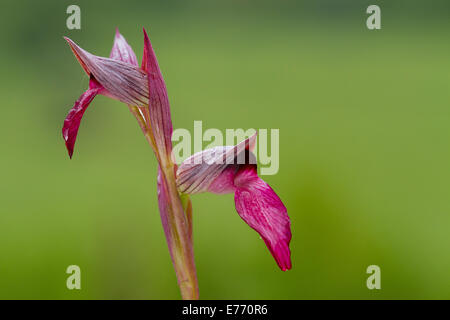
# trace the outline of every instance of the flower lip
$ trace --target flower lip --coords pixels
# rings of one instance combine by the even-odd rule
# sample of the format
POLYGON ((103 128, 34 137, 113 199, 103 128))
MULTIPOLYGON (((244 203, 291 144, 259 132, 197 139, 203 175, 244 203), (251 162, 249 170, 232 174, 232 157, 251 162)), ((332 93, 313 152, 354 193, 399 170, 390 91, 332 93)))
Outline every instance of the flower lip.
POLYGON ((72 158, 74 147, 78 132, 79 127, 84 113, 96 95, 101 93, 104 90, 102 86, 95 81, 95 79, 91 79, 88 90, 82 94, 80 98, 76 101, 73 108, 71 109, 64 122, 62 132, 66 147, 70 158, 72 158))
POLYGON ((286 208, 281 200, 271 187, 257 175, 256 166, 248 165, 244 165, 239 170, 234 179, 234 183, 236 188, 235 195, 235 202, 236 210, 242 219, 261 236, 282 272, 291 269, 291 253, 289 247, 291 239, 291 223, 286 208))

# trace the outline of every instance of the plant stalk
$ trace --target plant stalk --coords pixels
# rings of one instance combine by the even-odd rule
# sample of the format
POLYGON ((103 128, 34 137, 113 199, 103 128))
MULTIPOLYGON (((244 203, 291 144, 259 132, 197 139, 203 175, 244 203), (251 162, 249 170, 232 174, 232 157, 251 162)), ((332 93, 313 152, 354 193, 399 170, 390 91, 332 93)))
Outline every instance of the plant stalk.
POLYGON ((183 208, 179 193, 176 186, 174 170, 174 166, 170 166, 167 170, 162 170, 165 177, 165 182, 166 190, 169 196, 167 215, 168 234, 166 234, 171 255, 182 297, 185 300, 196 300, 199 298, 198 285, 194 257, 192 238, 190 233, 191 229, 187 216, 183 208))
POLYGON ((182 200, 176 186, 176 178, 175 173, 176 167, 172 160, 170 155, 161 155, 157 150, 150 122, 145 120, 145 109, 144 109, 144 117, 136 106, 129 106, 130 110, 137 120, 148 142, 154 151, 160 166, 158 174, 161 175, 161 183, 159 192, 163 192, 167 201, 163 205, 166 210, 160 209, 161 217, 169 249, 181 294, 183 300, 195 300, 199 299, 199 291, 194 258, 192 232, 192 206, 189 198, 185 199, 184 203, 186 208, 184 208, 182 200))

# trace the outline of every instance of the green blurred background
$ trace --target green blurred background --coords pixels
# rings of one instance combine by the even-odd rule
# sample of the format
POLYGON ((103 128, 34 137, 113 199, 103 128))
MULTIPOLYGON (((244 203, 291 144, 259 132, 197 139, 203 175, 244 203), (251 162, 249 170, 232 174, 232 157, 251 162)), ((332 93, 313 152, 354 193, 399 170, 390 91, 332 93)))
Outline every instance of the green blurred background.
POLYGON ((450 3, 446 1, 167 1, 6 1, 2 2, 1 17, 0 143, 0 298, 55 299, 176 299, 180 297, 156 206, 156 161, 134 118, 123 104, 104 97, 97 97, 83 118, 73 160, 68 159, 61 133, 62 122, 74 102, 87 87, 87 79, 62 37, 68 36, 92 53, 108 56, 117 26, 141 59, 143 46, 142 26, 148 30, 167 83, 175 128, 193 129, 193 120, 202 120, 205 128, 280 128, 280 169, 277 175, 263 177, 283 199, 292 221, 292 271, 280 272, 260 237, 237 216, 232 195, 201 194, 193 197, 195 249, 201 299, 336 299, 450 298, 450 107, 450 3), (371 4, 381 5, 383 29, 370 32, 366 27, 366 7, 371 4), (65 268, 72 264, 81 266, 82 290, 67 290, 65 268), (81 30, 66 29, 66 7, 72 3, 81 6, 81 30), (373 264, 381 266, 381 290, 366 289, 366 267, 373 264))

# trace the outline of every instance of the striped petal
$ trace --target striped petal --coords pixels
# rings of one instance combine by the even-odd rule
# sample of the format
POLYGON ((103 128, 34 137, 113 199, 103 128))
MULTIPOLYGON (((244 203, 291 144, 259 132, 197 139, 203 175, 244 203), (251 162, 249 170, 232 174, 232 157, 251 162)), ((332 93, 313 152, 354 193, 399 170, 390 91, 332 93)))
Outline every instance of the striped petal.
POLYGON ((124 37, 120 34, 118 29, 116 29, 116 32, 113 46, 110 54, 110 58, 116 60, 117 60, 136 66, 138 66, 138 62, 135 54, 131 47, 127 42, 124 37))
POLYGON ((87 74, 92 77, 105 88, 102 94, 130 105, 148 105, 148 92, 147 75, 141 69, 134 65, 118 60, 96 56, 89 53, 81 48, 71 40, 69 38, 65 38, 82 67, 87 74))
POLYGON ((191 194, 199 193, 209 191, 219 193, 226 192, 223 190, 221 192, 213 187, 210 191, 209 186, 218 178, 219 178, 224 171, 230 172, 235 171, 239 164, 250 163, 256 163, 256 160, 251 151, 254 147, 256 139, 256 133, 235 146, 227 146, 211 148, 197 153, 188 158, 178 167, 177 174, 177 185, 180 191, 184 193, 191 194))
POLYGON ((153 49, 145 29, 144 30, 144 53, 141 68, 147 74, 149 99, 148 103, 150 116, 150 122, 153 135, 161 162, 165 162, 161 165, 166 165, 171 161, 170 157, 172 149, 172 143, 171 139, 173 130, 169 103, 166 86, 153 49))

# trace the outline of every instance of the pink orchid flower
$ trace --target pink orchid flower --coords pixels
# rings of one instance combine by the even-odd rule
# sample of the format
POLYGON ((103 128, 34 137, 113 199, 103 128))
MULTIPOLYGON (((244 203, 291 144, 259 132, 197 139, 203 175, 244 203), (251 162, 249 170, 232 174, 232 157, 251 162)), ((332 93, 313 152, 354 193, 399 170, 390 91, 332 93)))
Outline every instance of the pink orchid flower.
MULTIPOLYGON (((173 162, 171 137, 173 131, 169 103, 166 86, 154 52, 147 34, 144 29, 144 51, 141 67, 138 66, 136 55, 121 34, 117 30, 112 50, 109 58, 96 56, 82 49, 70 39, 65 38, 83 69, 89 77, 89 87, 76 102, 65 119, 62 134, 71 159, 80 123, 85 111, 96 95, 100 94, 124 102, 137 120, 159 163, 157 183, 159 210, 170 253, 183 299, 198 299, 198 286, 192 242, 192 205, 189 194, 207 191, 217 193, 235 192, 236 208, 240 216, 254 229, 260 234, 282 270, 291 269, 289 243, 291 238, 289 217, 283 203, 268 185, 256 175, 256 164, 245 162, 241 165, 228 163, 238 157, 254 157, 252 153, 255 135, 234 147, 222 147, 220 155, 228 160, 224 165, 204 164, 190 166, 186 160, 179 167, 173 162)), ((207 150, 192 157, 196 158, 201 157, 218 159, 218 154, 207 150)))
POLYGON ((170 253, 183 299, 198 299, 198 285, 194 260, 192 241, 192 206, 189 197, 181 198, 176 186, 175 176, 176 166, 171 159, 172 147, 171 137, 173 132, 170 111, 170 107, 166 87, 154 52, 147 34, 144 29, 144 53, 140 69, 135 54, 124 38, 117 30, 113 47, 109 58, 96 56, 82 49, 71 40, 65 37, 75 56, 84 70, 90 78, 88 90, 82 94, 70 111, 64 122, 62 133, 70 157, 72 157, 74 145, 81 120, 85 111, 95 96, 101 94, 125 103, 137 120, 159 163, 157 184, 159 209, 170 253))
POLYGON ((148 94, 147 77, 144 71, 139 68, 136 60, 136 56, 120 34, 117 32, 114 46, 111 53, 110 58, 106 58, 95 56, 77 46, 71 39, 65 38, 82 67, 90 78, 89 85, 89 89, 80 96, 66 118, 63 127, 63 135, 70 158, 72 157, 75 142, 81 120, 85 111, 96 95, 101 94, 123 102, 129 105, 148 105, 148 94))
POLYGON ((291 239, 290 220, 287 214, 287 210, 280 199, 268 184, 258 177, 257 173, 256 158, 252 152, 255 146, 256 134, 233 147, 218 147, 202 151, 188 158, 177 168, 177 185, 180 191, 187 194, 194 194, 204 192, 209 192, 219 194, 234 193, 236 210, 242 219, 252 228, 259 233, 282 271, 291 270, 291 264, 289 244, 291 239))

